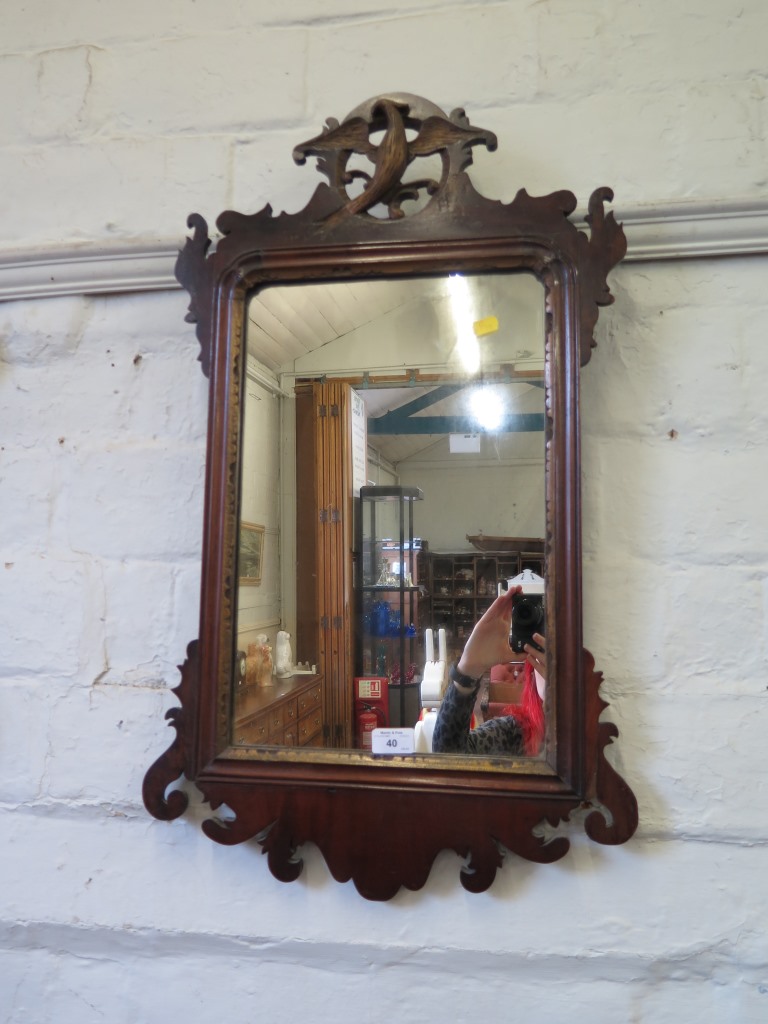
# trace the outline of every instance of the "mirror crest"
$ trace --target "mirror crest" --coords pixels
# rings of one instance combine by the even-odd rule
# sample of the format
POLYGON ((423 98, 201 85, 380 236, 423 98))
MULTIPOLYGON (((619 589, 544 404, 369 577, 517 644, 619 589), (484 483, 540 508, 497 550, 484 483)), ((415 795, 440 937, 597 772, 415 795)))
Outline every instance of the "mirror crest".
POLYGON ((342 208, 329 216, 329 222, 369 211, 379 203, 385 207, 389 220, 404 217, 403 202, 417 200, 422 191, 439 198, 450 176, 463 170, 472 162, 471 147, 482 143, 491 151, 496 149, 497 141, 494 133, 471 126, 462 109, 454 110, 448 118, 439 108, 418 97, 406 94, 379 97, 360 106, 350 113, 341 124, 334 118, 329 118, 321 134, 293 149, 295 163, 304 164, 308 155, 318 156, 318 170, 325 175, 344 202, 342 208), (408 166, 417 159, 438 154, 442 167, 440 180, 428 177, 402 181, 408 166), (374 166, 373 174, 348 168, 354 154, 365 156, 374 166), (364 183, 364 189, 352 198, 348 190, 349 184, 360 180, 364 183), (381 141, 376 145, 371 137, 382 132, 381 141))
MULTIPOLYGON (((489 887, 507 849, 536 862, 551 862, 564 856, 570 844, 565 835, 544 836, 542 823, 556 827, 578 809, 587 809, 583 828, 597 843, 624 843, 637 827, 637 805, 629 788, 607 761, 603 748, 617 736, 616 726, 598 719, 606 705, 598 693, 601 676, 582 644, 579 427, 579 374, 591 356, 599 307, 613 302, 606 277, 627 251, 624 231, 604 205, 613 199, 609 188, 598 188, 589 199, 586 233, 569 221, 577 200, 569 190, 533 198, 522 188, 509 205, 477 194, 466 172, 475 145, 496 149, 496 136, 471 124, 462 109, 447 115, 434 104, 409 94, 395 93, 367 100, 340 122, 330 117, 320 134, 293 149, 298 164, 314 155, 325 178, 301 212, 274 216, 269 204, 255 215, 224 211, 216 221, 220 236, 213 247, 204 218, 194 213, 187 222, 192 232, 177 260, 176 277, 191 297, 186 321, 196 324, 203 373, 210 379, 200 634, 189 646, 176 694, 181 704, 167 714, 177 733, 174 742, 146 773, 143 796, 150 814, 168 821, 184 813, 188 799, 179 787, 184 778, 197 785, 214 811, 224 804, 233 813, 204 821, 203 832, 219 843, 234 844, 258 837, 276 877, 292 881, 302 870, 295 851, 304 841, 318 844, 337 880, 351 880, 370 899, 390 899, 401 887, 421 888, 439 851, 450 847, 465 859, 461 883, 472 892, 489 887), (237 676, 238 539, 240 535, 248 300, 273 285, 290 286, 315 282, 424 279, 455 274, 508 275, 530 273, 544 286, 544 341, 545 535, 547 650, 547 742, 541 757, 525 759, 421 755, 379 758, 358 750, 232 744, 233 681, 237 676)), ((338 582, 330 587, 315 579, 312 590, 300 596, 327 625, 327 651, 318 659, 320 675, 335 675, 335 687, 352 686, 354 627, 343 618, 353 574, 343 569, 354 553, 352 489, 333 515, 318 497, 316 537, 301 549, 316 561, 305 582, 339 562, 338 582)), ((255 521, 249 524, 253 569, 245 577, 255 585, 270 557, 269 529, 255 521)), ((302 386, 309 397, 324 388, 331 397, 346 385, 321 376, 302 386)))

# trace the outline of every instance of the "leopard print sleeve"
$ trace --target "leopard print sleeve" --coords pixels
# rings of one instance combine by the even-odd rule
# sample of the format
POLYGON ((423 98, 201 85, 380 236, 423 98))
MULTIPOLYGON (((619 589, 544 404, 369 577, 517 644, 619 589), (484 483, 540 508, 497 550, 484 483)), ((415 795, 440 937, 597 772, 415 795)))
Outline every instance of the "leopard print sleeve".
POLYGON ((459 753, 481 755, 520 755, 523 751, 523 735, 519 724, 513 716, 507 716, 491 719, 474 729, 470 729, 471 718, 480 683, 471 691, 463 693, 451 682, 439 709, 433 734, 432 749, 434 753, 459 753))

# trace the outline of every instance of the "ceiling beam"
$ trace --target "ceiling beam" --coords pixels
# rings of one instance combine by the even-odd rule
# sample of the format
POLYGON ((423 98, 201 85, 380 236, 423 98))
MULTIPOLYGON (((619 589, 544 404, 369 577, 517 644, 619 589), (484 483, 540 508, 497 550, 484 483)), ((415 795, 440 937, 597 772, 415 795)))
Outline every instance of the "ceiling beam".
POLYGON ((485 429, 472 416, 403 416, 399 408, 376 418, 368 420, 367 429, 369 435, 444 435, 453 433, 464 434, 491 433, 543 432, 545 427, 545 415, 541 413, 511 414, 504 417, 498 427, 492 430, 485 429))

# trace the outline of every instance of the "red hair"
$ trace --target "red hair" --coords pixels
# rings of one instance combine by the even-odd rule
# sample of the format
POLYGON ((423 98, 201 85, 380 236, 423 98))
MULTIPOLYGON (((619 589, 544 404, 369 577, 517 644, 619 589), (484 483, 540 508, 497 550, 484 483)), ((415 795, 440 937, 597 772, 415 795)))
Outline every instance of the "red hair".
POLYGON ((509 705, 503 709, 502 714, 513 716, 518 722, 522 730, 524 751, 526 755, 531 756, 538 754, 544 739, 545 721, 543 702, 537 690, 534 670, 531 664, 526 662, 524 668, 523 690, 520 703, 515 705, 509 705))

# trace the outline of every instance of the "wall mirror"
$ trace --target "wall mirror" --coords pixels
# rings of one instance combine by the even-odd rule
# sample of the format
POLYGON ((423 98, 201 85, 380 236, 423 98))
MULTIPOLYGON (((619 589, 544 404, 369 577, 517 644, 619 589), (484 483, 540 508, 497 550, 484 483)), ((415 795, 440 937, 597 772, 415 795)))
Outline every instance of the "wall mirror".
MULTIPOLYGON (((450 847, 465 859, 460 881, 473 892, 489 887, 507 849, 533 861, 552 862, 567 853, 568 837, 546 831, 585 807, 584 829, 598 843, 626 842, 638 823, 634 796, 604 755, 617 730, 598 718, 604 707, 593 659, 582 647, 580 547, 579 377, 591 354, 599 307, 612 301, 606 277, 627 249, 623 231, 605 205, 613 195, 604 187, 590 197, 586 232, 569 221, 577 200, 566 190, 536 199, 521 190, 510 205, 477 194, 466 172, 474 146, 497 147, 493 134, 408 93, 370 99, 293 152, 300 164, 313 155, 326 179, 299 214, 224 212, 216 222, 221 235, 213 249, 203 217, 190 216, 191 235, 179 257, 176 275, 191 297, 187 319, 197 325, 202 367, 210 382, 200 634, 189 646, 171 718, 176 740, 146 773, 143 798, 151 814, 165 820, 180 816, 188 805, 179 781, 194 781, 213 808, 202 829, 224 845, 259 839, 274 875, 288 882, 300 874, 299 846, 314 841, 338 881, 352 880, 366 898, 387 900, 402 887, 421 888, 437 853, 450 847), (418 722, 432 705, 435 664, 457 657, 473 625, 504 583, 526 569, 542 581, 547 643, 544 740, 528 757, 433 753, 418 722), (376 725, 416 731, 415 753, 386 756, 370 750, 371 728, 376 725)), ((489 682, 475 710, 478 718, 498 713, 489 682)))
MULTIPOLYGON (((421 715, 427 629, 438 654, 442 630, 447 662, 456 658, 472 624, 495 598, 498 585, 526 567, 544 576, 545 490, 544 289, 531 274, 454 274, 412 278, 338 281, 270 287, 249 298, 245 336, 249 362, 243 412, 240 505, 240 524, 266 524, 268 540, 264 576, 255 587, 240 565, 232 741, 259 757, 258 745, 308 745, 364 749, 361 720, 413 727, 421 715), (296 497, 296 478, 312 493, 324 485, 313 445, 296 446, 297 411, 312 434, 322 427, 313 419, 324 403, 311 393, 333 381, 342 442, 334 454, 346 479, 324 507, 337 507, 353 496, 347 515, 366 541, 352 539, 352 595, 344 627, 352 640, 352 678, 376 676, 387 680, 382 708, 356 699, 355 687, 324 658, 314 586, 322 556, 306 547, 317 527, 318 501, 296 497), (255 679, 265 645, 274 653, 278 628, 288 630, 300 677, 289 682, 276 675, 263 686, 255 679), (412 507, 413 528, 400 544, 397 500, 358 501, 363 486, 413 488, 421 494, 412 507), (318 695, 312 720, 296 719, 292 695, 307 689, 318 695), (371 544, 366 512, 378 510, 377 537, 371 544), (287 704, 288 716, 279 727, 274 712, 287 704), (297 558, 296 536, 305 538, 297 558)), ((242 527, 240 543, 250 545, 261 537, 250 525, 242 527)))

